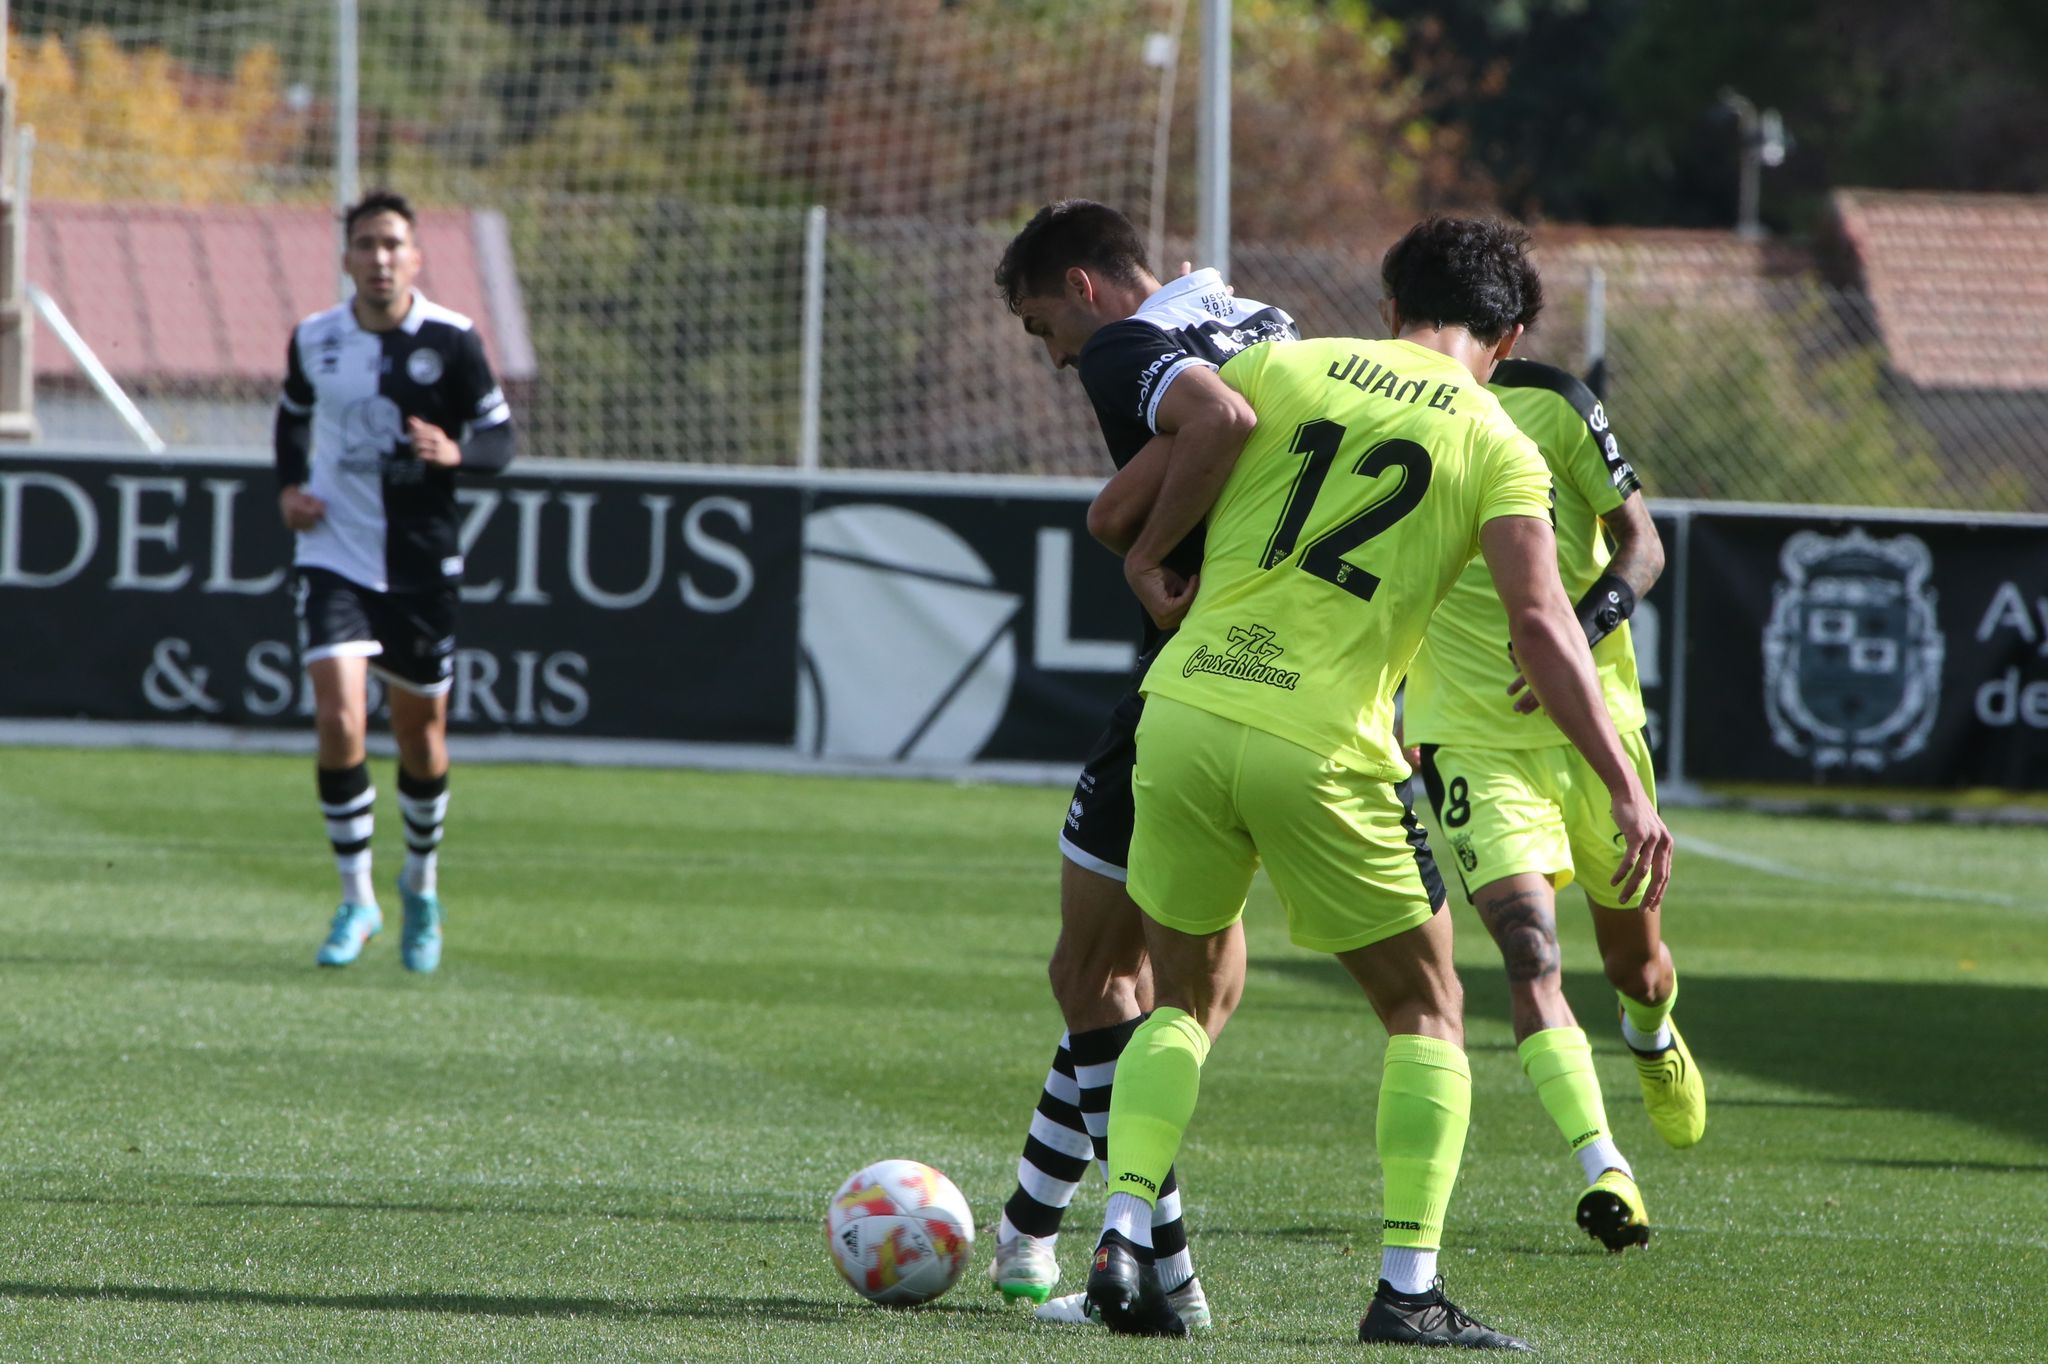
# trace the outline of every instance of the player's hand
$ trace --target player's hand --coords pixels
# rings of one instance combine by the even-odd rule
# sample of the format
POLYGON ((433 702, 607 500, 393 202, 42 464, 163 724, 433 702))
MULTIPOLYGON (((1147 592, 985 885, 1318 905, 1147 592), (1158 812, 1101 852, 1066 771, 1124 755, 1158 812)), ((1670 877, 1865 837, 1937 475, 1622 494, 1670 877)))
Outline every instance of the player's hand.
POLYGON ((407 432, 417 458, 422 462, 450 468, 458 467, 461 462, 460 445, 442 429, 416 416, 407 420, 407 432))
POLYGON ((281 489, 279 500, 281 517, 286 527, 296 532, 312 530, 324 517, 327 508, 323 500, 299 487, 294 486, 281 489))
POLYGON ((1622 861, 1609 884, 1621 887, 1620 896, 1624 904, 1647 879, 1648 888, 1641 907, 1646 912, 1658 909, 1670 879, 1674 839, 1638 784, 1631 781, 1631 791, 1614 797, 1611 810, 1624 844, 1622 861))
POLYGON ((1193 601, 1199 582, 1199 575, 1183 579, 1179 573, 1162 564, 1141 562, 1127 555, 1124 563, 1126 581, 1149 615, 1162 630, 1175 629, 1185 617, 1193 601))
POLYGON ((1518 714, 1531 714, 1540 709, 1541 703, 1534 690, 1529 684, 1525 675, 1519 672, 1506 689, 1508 694, 1515 698, 1512 708, 1518 714))
POLYGON ((1412 771, 1420 771, 1421 763, 1421 748, 1419 744, 1405 746, 1402 750, 1403 757, 1412 771))

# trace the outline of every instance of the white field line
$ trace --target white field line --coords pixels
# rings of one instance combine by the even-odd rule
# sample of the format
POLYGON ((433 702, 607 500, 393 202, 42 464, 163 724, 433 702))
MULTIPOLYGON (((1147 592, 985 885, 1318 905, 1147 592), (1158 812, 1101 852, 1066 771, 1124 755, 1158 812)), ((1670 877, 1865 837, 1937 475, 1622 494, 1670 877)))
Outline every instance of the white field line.
POLYGON ((1893 895, 2029 910, 2043 909, 2042 901, 1965 888, 1936 886, 1876 878, 1850 876, 1811 869, 1731 848, 1691 835, 1683 835, 1678 838, 1679 849, 1757 872, 1786 879, 1845 888, 1878 891, 1893 895))

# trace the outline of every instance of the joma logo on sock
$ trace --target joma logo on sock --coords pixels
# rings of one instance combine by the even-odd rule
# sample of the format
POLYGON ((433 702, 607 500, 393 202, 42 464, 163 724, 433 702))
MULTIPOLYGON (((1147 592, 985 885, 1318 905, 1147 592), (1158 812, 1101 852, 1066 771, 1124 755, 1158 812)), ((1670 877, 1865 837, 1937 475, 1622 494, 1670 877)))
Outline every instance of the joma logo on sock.
POLYGON ((1383 1222, 1384 1229, 1391 1230, 1400 1230, 1420 1232, 1423 1228, 1419 1222, 1388 1219, 1383 1222))
POLYGON ((1158 1185, 1152 1181, 1134 1173, 1126 1173, 1119 1175, 1118 1183, 1129 1183, 1140 1186, 1157 1197, 1158 1185))

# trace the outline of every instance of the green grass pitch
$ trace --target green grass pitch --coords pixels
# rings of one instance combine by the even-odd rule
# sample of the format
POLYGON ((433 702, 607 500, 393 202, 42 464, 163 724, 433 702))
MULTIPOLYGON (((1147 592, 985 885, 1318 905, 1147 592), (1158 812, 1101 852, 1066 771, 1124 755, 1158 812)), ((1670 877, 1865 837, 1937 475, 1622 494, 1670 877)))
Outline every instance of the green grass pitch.
MULTIPOLYGON (((1003 1309, 983 1278, 992 1226, 1059 1026, 1041 972, 1055 929, 1057 790, 667 772, 474 766, 458 770, 442 881, 451 916, 446 964, 437 978, 409 978, 395 960, 398 819, 383 759, 379 878, 393 923, 353 969, 321 973, 311 962, 334 896, 307 760, 270 757, 0 750, 0 1015, 7 1037, 0 1144, 0 1360, 1335 1360, 1359 1357, 1353 1333, 1377 1264, 1372 1114, 1382 1035, 1332 962, 1289 948, 1263 882, 1250 909, 1253 964, 1242 1010, 1213 1056, 1182 1164, 1195 1250, 1220 1328, 1197 1342, 1128 1342, 1003 1309), (970 1278, 934 1307, 902 1313, 857 1302, 831 1270, 819 1225, 827 1195, 859 1163, 899 1153, 939 1165, 964 1189, 985 1233, 970 1278)), ((1475 1075, 1474 1120, 1443 1259, 1453 1297, 1561 1361, 2043 1360, 2048 1354, 2048 839, 2037 830, 1881 825, 1679 810, 1678 833, 1772 868, 1682 851, 1666 924, 1684 973, 1680 1017, 1711 1086, 1711 1129, 1695 1151, 1665 1150, 1647 1126, 1575 899, 1564 916, 1568 983, 1592 1034, 1617 1135, 1638 1169, 1657 1231, 1648 1253, 1609 1258, 1571 1224, 1579 1177, 1518 1072, 1492 949, 1465 910, 1458 921, 1475 1075)), ((1084 1188, 1061 1257, 1076 1281, 1103 1195, 1084 1188)))

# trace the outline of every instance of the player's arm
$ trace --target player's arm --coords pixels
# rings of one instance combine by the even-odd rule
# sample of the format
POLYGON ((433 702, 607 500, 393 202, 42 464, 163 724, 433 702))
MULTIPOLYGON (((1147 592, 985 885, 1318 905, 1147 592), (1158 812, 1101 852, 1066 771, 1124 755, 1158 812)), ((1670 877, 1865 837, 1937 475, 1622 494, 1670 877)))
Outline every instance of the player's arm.
POLYGON ((1632 492, 1616 509, 1604 515, 1602 521, 1615 547, 1606 573, 1625 582, 1638 600, 1649 592, 1660 578, 1666 563, 1665 550, 1651 514, 1640 492, 1632 492))
POLYGON ((1480 531, 1481 548, 1498 594, 1507 611, 1511 642, 1524 673, 1554 722, 1586 759, 1609 791, 1615 823, 1626 841, 1621 865, 1614 878, 1625 901, 1648 877, 1647 911, 1660 903, 1671 872, 1672 838, 1655 811, 1608 717, 1588 645, 1558 574, 1555 534, 1545 520, 1525 515, 1501 515, 1486 522, 1480 531))
POLYGON ((510 464, 515 452, 515 435, 509 407, 492 373, 479 335, 473 330, 462 333, 455 362, 447 377, 453 409, 467 414, 460 441, 439 427, 415 417, 407 421, 415 455, 424 462, 485 474, 500 472, 510 464))
POLYGON ((279 514, 287 527, 295 531, 310 530, 325 515, 324 501, 303 489, 310 472, 313 407, 316 395, 299 361, 296 331, 288 345, 287 375, 279 397, 274 426, 274 458, 279 490, 279 514))
MULTIPOLYGON (((1590 647, 1598 644, 1631 617, 1639 601, 1662 575, 1666 557, 1659 533, 1640 493, 1632 491, 1617 508, 1605 514, 1601 521, 1614 541, 1614 553, 1607 567, 1575 605, 1574 612, 1590 647)), ((1507 688, 1516 712, 1528 715, 1541 707, 1535 693, 1527 688, 1526 673, 1518 673, 1507 688)))
POLYGON ((1125 578, 1155 621, 1163 628, 1176 627, 1192 602, 1196 584, 1165 568, 1164 559, 1202 521, 1216 501, 1258 419, 1250 404, 1212 369, 1193 366, 1179 375, 1160 401, 1154 426, 1160 434, 1174 437, 1157 496, 1125 558, 1125 578))
POLYGON ((1156 501, 1171 452, 1173 437, 1161 435, 1153 438, 1107 482, 1092 501, 1087 516, 1087 527, 1092 537, 1119 556, 1128 553, 1156 501))

